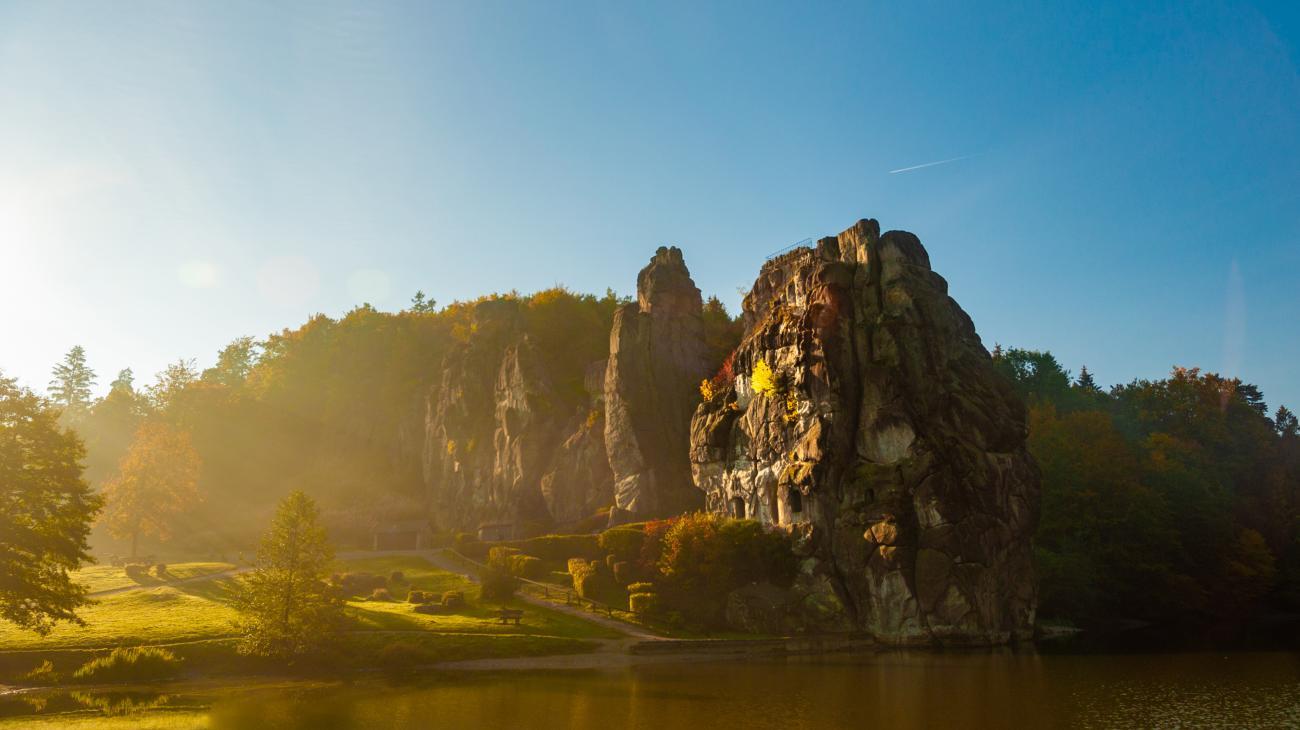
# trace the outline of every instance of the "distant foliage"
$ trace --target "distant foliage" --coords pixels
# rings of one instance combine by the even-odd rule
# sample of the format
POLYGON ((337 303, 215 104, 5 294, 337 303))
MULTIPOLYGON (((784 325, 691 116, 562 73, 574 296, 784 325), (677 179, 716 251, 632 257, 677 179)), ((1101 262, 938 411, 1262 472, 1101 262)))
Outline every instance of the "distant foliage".
POLYGON ((995 363, 1029 405, 1029 447, 1043 474, 1042 515, 1035 543, 1042 616, 1098 625, 1123 619, 1218 622, 1240 620, 1265 601, 1294 609, 1300 602, 1300 439, 1278 431, 1276 419, 1269 420, 1262 396, 1254 386, 1192 368, 1175 368, 1167 379, 1139 380, 1103 392, 1089 373, 1074 382, 1051 354, 1012 349, 996 354, 995 363))

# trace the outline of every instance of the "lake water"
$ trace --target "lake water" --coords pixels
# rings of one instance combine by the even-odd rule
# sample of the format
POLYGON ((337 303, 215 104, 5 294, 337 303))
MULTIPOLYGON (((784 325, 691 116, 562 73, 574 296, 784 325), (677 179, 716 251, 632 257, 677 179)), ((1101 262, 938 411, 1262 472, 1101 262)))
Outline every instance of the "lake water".
MULTIPOLYGON (((1040 654, 1008 651, 993 653, 883 653, 868 655, 654 664, 606 670, 437 674, 398 683, 373 680, 346 684, 293 684, 244 689, 171 690, 167 697, 132 696, 131 702, 158 705, 133 718, 179 727, 299 729, 364 728, 475 728, 487 730, 644 728, 648 730, 687 728, 767 730, 860 728, 1177 727, 1300 727, 1300 653, 1272 652, 1094 655, 1040 654)), ((71 697, 54 698, 41 714, 32 715, 13 699, 2 701, 9 722, 23 723, 62 709, 71 697)), ((61 717, 72 727, 96 727, 93 709, 61 717)))

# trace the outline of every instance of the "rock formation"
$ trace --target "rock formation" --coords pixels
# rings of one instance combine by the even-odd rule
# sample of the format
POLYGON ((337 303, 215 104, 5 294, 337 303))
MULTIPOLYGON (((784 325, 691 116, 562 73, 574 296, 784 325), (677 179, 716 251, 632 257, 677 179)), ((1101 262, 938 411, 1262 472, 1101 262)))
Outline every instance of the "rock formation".
MULTIPOLYGON (((474 336, 447 356, 440 383, 432 389, 427 407, 423 468, 432 518, 443 528, 471 530, 483 523, 502 523, 519 532, 549 528, 589 516, 612 503, 612 477, 605 458, 602 424, 597 402, 603 393, 603 380, 588 378, 588 402, 567 406, 554 387, 555 374, 548 372, 522 325, 517 301, 505 299, 478 302, 473 313, 474 336)), ((603 362, 592 370, 603 372, 603 362)))
POLYGON ((970 319, 947 293, 946 281, 931 270, 928 254, 914 235, 896 230, 880 236, 877 221, 863 220, 845 232, 767 261, 744 304, 745 335, 728 368, 714 378, 711 397, 699 406, 691 423, 691 471, 710 508, 791 528, 804 559, 792 602, 792 622, 814 628, 858 628, 893 643, 999 643, 1031 633, 1036 603, 1029 542, 1038 514, 1038 472, 1026 448, 1025 408, 995 371, 970 319))
POLYGON ((689 275, 679 248, 660 247, 637 280, 637 301, 623 306, 615 313, 605 385, 605 443, 615 482, 615 508, 611 515, 612 522, 677 514, 699 506, 703 500, 693 485, 688 457, 690 420, 698 399, 698 384, 710 371, 705 345, 701 294, 689 275))

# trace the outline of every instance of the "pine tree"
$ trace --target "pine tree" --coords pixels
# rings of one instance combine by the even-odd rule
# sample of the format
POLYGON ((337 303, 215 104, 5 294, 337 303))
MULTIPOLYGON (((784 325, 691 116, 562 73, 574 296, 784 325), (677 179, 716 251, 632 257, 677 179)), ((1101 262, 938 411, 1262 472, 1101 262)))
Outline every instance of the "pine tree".
POLYGON ((73 347, 67 354, 62 362, 53 368, 54 379, 49 382, 50 399, 64 408, 65 416, 75 421, 85 414, 91 399, 91 389, 96 382, 96 373, 87 366, 84 348, 79 345, 73 347))
POLYGON ((1300 432, 1300 421, 1294 413, 1284 406, 1279 405, 1275 415, 1274 422, 1278 433, 1283 436, 1294 437, 1300 432))
POLYGON ((125 368, 120 370, 117 376, 110 384, 110 392, 125 392, 134 394, 134 375, 131 368, 125 368))
POLYGON ((305 653, 327 642, 337 630, 342 616, 342 601, 326 579, 334 555, 323 527, 318 524, 319 509, 312 499, 300 491, 294 491, 280 503, 269 530, 260 545, 254 571, 242 582, 235 604, 243 616, 239 625, 244 635, 239 649, 245 653, 266 656, 289 657, 305 653))
POLYGON ((412 298, 409 311, 419 313, 432 313, 436 312, 436 301, 432 298, 426 298, 425 294, 422 290, 418 290, 412 298))
POLYGON ((90 561, 87 540, 91 523, 101 504, 82 477, 83 446, 74 434, 57 426, 58 414, 32 393, 0 375, 0 618, 45 635, 59 620, 83 624, 74 611, 88 601, 85 587, 72 581, 69 572, 90 561))
POLYGON ((1081 370, 1075 385, 1080 389, 1096 393, 1099 389, 1092 375, 1085 365, 1081 367, 1081 370))

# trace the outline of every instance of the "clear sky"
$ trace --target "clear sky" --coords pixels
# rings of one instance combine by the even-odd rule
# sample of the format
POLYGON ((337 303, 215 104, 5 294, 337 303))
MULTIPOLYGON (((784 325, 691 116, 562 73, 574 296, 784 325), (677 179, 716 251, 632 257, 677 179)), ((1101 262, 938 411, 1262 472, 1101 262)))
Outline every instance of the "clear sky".
POLYGON ((1300 20, 1295 10, 1245 3, 970 3, 846 3, 327 3, 17 3, 0 0, 0 368, 38 390, 69 346, 83 344, 104 388, 118 369, 130 366, 145 379, 179 356, 208 365, 225 341, 298 325, 313 311, 337 316, 362 301, 395 311, 420 287, 443 303, 496 290, 529 291, 559 283, 584 291, 632 291, 637 271, 662 242, 680 245, 699 286, 735 307, 767 254, 799 239, 837 233, 862 216, 917 233, 986 342, 1052 350, 1072 371, 1086 363, 1103 384, 1165 375, 1173 364, 1197 365, 1258 383, 1271 405, 1300 406, 1300 20))

